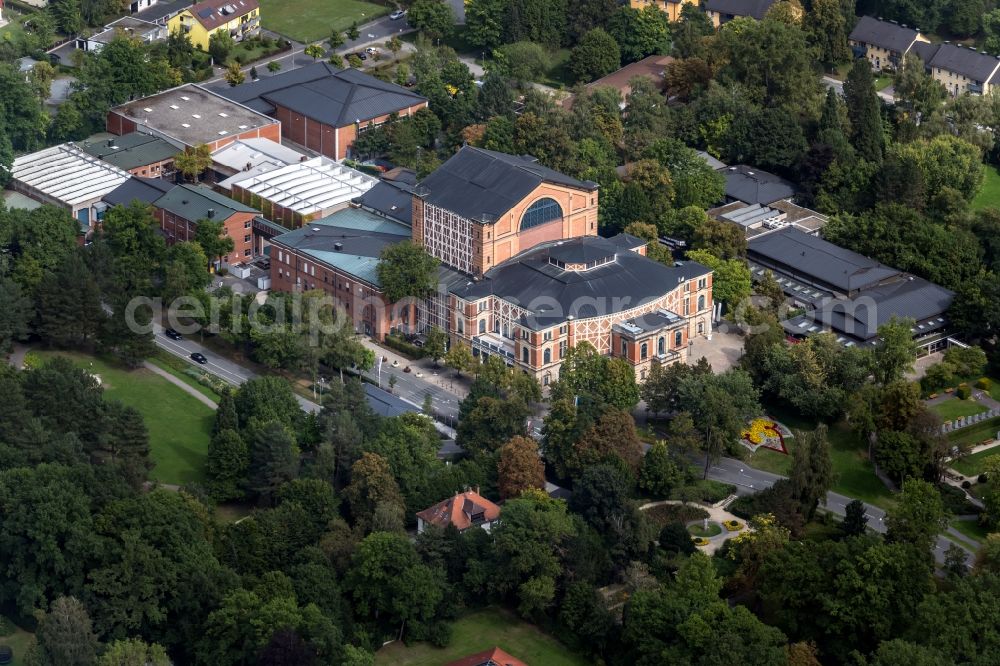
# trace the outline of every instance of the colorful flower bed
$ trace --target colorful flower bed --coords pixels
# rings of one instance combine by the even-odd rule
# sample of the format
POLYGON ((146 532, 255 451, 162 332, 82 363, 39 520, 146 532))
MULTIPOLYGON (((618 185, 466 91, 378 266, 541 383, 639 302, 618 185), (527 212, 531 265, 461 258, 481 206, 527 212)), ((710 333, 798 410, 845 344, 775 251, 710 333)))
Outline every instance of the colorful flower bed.
POLYGON ((747 447, 753 452, 762 447, 774 450, 787 455, 788 452, 783 439, 791 434, 788 430, 775 421, 765 417, 754 419, 745 430, 741 432, 740 443, 747 447))

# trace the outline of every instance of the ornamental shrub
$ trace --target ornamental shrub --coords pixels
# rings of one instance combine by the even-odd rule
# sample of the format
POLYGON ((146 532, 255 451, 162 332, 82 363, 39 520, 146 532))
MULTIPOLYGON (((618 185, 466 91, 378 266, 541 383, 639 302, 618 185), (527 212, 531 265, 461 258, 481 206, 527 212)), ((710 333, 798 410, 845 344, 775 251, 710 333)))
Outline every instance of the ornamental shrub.
POLYGON ((959 385, 956 391, 957 397, 962 400, 967 400, 971 395, 972 391, 968 384, 963 383, 959 385))

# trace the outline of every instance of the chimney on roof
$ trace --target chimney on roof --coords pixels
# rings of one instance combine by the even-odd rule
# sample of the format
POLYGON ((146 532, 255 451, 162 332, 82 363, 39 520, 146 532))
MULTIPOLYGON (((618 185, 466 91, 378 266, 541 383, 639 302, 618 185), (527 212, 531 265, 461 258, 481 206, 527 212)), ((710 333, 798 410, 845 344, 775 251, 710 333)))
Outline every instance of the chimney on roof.
POLYGON ((215 211, 213 208, 209 208, 207 211, 206 215, 207 219, 213 219, 215 215, 215 211))
POLYGON ((334 251, 342 251, 343 247, 343 244, 339 242, 335 242, 333 248, 334 246, 334 251))

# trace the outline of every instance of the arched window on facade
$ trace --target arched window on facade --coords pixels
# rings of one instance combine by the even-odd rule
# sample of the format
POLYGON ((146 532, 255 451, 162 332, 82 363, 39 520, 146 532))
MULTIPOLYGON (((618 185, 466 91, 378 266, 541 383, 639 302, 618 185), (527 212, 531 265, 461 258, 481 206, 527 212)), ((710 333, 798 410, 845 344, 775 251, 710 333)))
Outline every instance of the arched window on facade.
POLYGON ((661 336, 658 340, 657 345, 657 353, 661 356, 665 355, 666 350, 666 346, 665 337, 661 336))
POLYGON ((703 295, 699 295, 697 304, 698 303, 697 307, 698 311, 702 311, 705 307, 705 296, 703 295))
POLYGON ((520 230, 526 230, 539 225, 544 224, 553 220, 562 218, 563 214, 561 206, 553 199, 546 197, 534 202, 524 213, 521 219, 520 230))
POLYGON ((675 348, 680 347, 683 342, 683 336, 682 331, 679 330, 675 332, 674 339, 674 344, 675 348))
POLYGON ((648 356, 648 344, 645 342, 643 342, 640 347, 640 360, 645 360, 648 356))
POLYGON ((543 353, 543 363, 548 365, 551 361, 551 350, 550 348, 546 348, 543 353))

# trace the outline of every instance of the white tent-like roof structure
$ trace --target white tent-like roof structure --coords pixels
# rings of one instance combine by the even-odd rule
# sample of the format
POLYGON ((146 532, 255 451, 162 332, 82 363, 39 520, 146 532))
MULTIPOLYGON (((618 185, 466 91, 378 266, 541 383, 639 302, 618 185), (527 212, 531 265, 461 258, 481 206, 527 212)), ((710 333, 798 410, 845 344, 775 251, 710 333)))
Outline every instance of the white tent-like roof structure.
POLYGON ((233 185, 282 207, 303 215, 318 213, 324 214, 332 208, 348 203, 373 187, 379 181, 375 178, 345 166, 326 157, 317 157, 288 165, 237 180, 229 179, 233 185))
POLYGON ((72 208, 99 199, 116 188, 130 178, 130 174, 83 151, 71 143, 67 143, 16 158, 12 168, 12 177, 16 181, 72 208))

